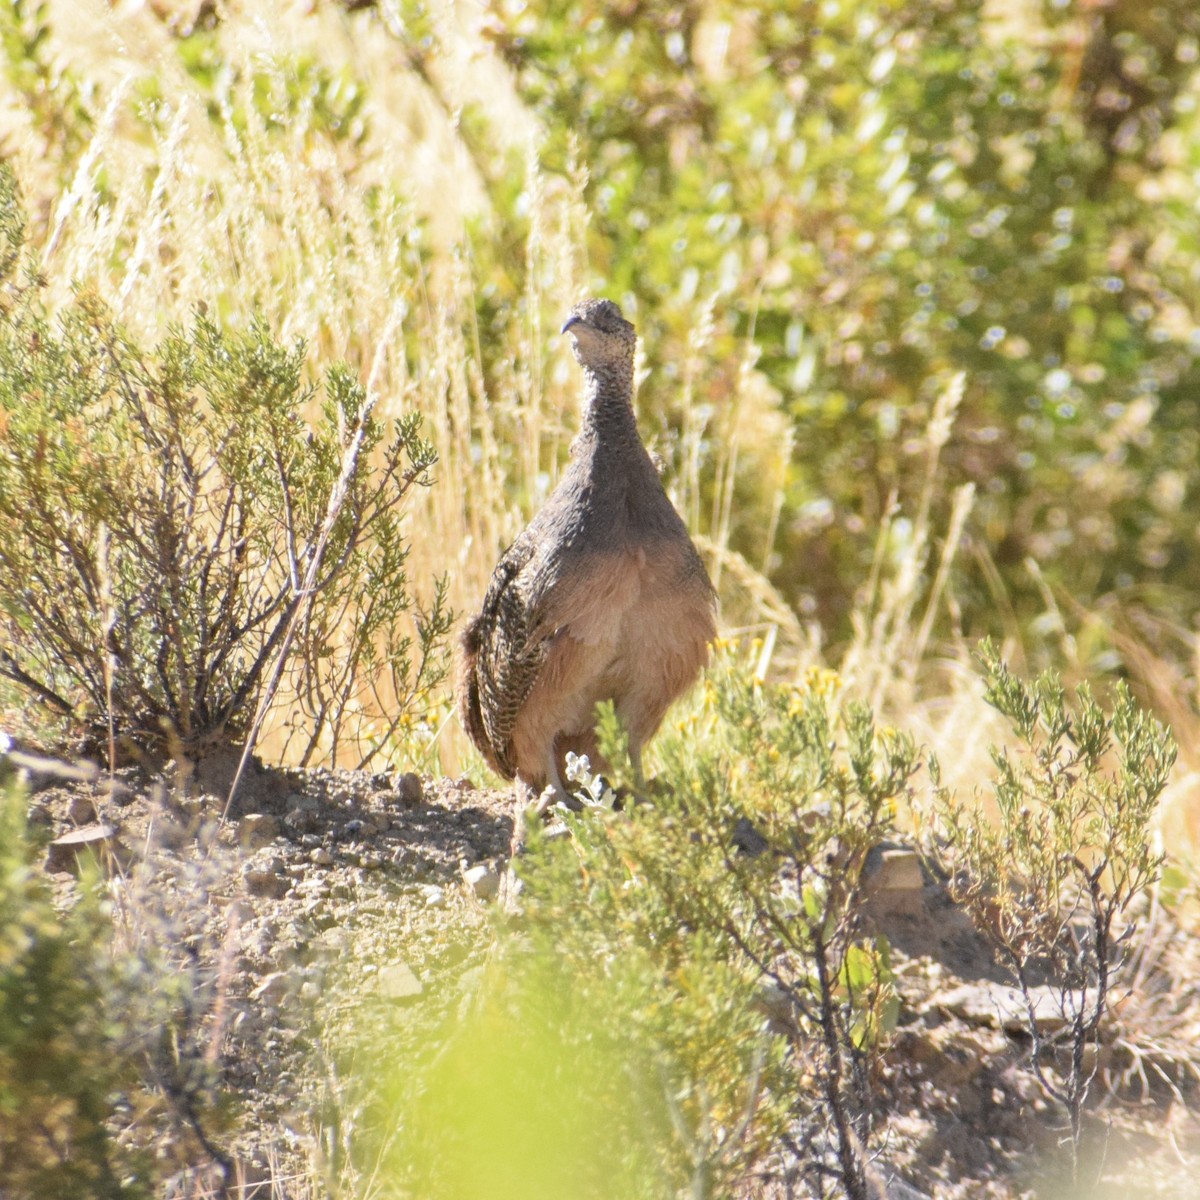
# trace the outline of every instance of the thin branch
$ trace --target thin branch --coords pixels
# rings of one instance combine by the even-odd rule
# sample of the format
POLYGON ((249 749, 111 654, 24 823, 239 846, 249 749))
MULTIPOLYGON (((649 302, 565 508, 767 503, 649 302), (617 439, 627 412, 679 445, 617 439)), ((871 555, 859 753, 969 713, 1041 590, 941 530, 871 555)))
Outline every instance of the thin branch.
POLYGON ((58 711, 62 715, 70 717, 74 715, 74 708, 67 700, 22 669, 8 650, 0 646, 0 673, 18 684, 58 711))
POLYGON ((221 818, 226 820, 247 762, 255 744, 267 711, 277 691, 288 654, 298 626, 298 618, 305 603, 310 603, 315 593, 313 585, 319 574, 326 547, 358 469, 359 457, 373 411, 378 398, 377 393, 368 397, 364 403, 352 438, 343 456, 342 469, 329 498, 325 519, 309 561, 302 589, 288 607, 286 630, 281 638, 273 669, 265 687, 260 695, 258 704, 221 818))

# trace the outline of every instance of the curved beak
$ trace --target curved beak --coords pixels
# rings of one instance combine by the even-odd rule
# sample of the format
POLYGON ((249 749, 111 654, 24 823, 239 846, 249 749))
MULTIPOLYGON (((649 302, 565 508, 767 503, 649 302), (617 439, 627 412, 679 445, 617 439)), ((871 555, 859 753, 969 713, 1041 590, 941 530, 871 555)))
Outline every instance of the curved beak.
POLYGON ((572 314, 568 318, 560 330, 560 334, 565 334, 574 326, 583 323, 583 318, 577 315, 572 314))

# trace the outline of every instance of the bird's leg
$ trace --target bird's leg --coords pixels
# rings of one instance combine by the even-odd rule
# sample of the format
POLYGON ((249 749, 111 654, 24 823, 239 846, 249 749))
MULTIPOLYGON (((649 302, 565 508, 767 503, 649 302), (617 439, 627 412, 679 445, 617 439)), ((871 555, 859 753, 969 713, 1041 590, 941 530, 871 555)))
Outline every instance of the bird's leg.
POLYGON ((525 839, 525 823, 530 812, 535 810, 537 799, 537 791, 531 783, 519 774, 514 778, 514 800, 513 833, 510 848, 510 861, 523 852, 525 839))
POLYGON ((513 858, 524 850, 525 822, 543 818, 548 810, 556 803, 564 803, 573 808, 579 808, 578 803, 563 782, 552 753, 548 761, 547 775, 549 782, 539 793, 536 785, 518 774, 514 782, 515 809, 512 854, 513 858))
POLYGON ((502 909, 512 914, 520 911, 519 899, 522 885, 514 870, 515 860, 524 853, 526 828, 537 797, 536 788, 518 773, 514 780, 513 830, 511 839, 508 865, 502 874, 499 901, 502 909))
POLYGON ((563 780, 559 765, 556 746, 552 746, 547 756, 547 785, 538 798, 535 810, 539 816, 544 815, 553 805, 561 803, 577 811, 581 806, 563 780))
POLYGON ((635 793, 642 794, 645 790, 645 780, 641 757, 641 745, 631 742, 629 746, 629 756, 633 777, 635 793))
POLYGON ((622 808, 642 802, 648 798, 648 790, 641 755, 643 742, 629 742, 629 757, 632 776, 632 786, 619 788, 617 806, 622 808))
POLYGON ((523 811, 533 804, 538 794, 534 785, 528 780, 517 774, 514 780, 514 797, 519 812, 523 811))

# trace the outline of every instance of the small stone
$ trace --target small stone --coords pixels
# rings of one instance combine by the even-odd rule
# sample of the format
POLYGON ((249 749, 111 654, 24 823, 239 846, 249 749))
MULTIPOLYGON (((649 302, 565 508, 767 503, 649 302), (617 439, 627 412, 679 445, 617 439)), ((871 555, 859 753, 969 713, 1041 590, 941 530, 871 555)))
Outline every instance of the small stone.
POLYGON ((375 870, 380 869, 383 865, 383 858, 379 853, 370 852, 362 855, 360 859, 360 866, 365 870, 375 870))
POLYGON ((378 974, 378 994, 385 999, 401 1001, 411 1000, 422 993, 423 985, 409 966, 402 962, 383 967, 378 974))
POLYGON ((80 827, 97 822, 98 816, 95 805, 89 797, 77 794, 71 798, 68 810, 68 817, 75 826, 80 827))
POLYGON ((974 1025, 1001 1030, 1009 1034, 1028 1034, 1031 1004, 1039 1033, 1044 1035, 1056 1032, 1066 1024, 1060 994, 1051 987, 1029 987, 1028 993, 1029 1004, 1020 989, 986 982, 977 984, 966 984, 932 997, 931 1004, 974 1025))
POLYGON ((433 884, 421 885, 421 891, 424 896, 426 907, 434 908, 444 906, 446 899, 445 890, 440 886, 433 884))
POLYGON ((425 858, 407 846, 400 846, 390 852, 390 860, 392 864, 405 874, 419 880, 430 873, 430 864, 425 858))
POLYGON ((260 848, 267 845, 279 835, 280 829, 279 821, 273 815, 261 813, 251 813, 242 817, 239 823, 239 833, 242 844, 248 848, 260 848))
POLYGON ((248 995, 251 1000, 260 1000, 277 1007, 283 1003, 291 989, 289 973, 282 971, 276 971, 267 975, 248 995))
POLYGON ((135 799, 135 791, 122 781, 112 777, 101 779, 96 786, 96 793, 102 799, 120 806, 127 806, 135 799))
POLYGON ((310 856, 311 861, 316 865, 325 866, 331 865, 334 861, 333 854, 323 846, 319 846, 311 851, 310 856))
POLYGON ((78 873, 81 857, 90 854, 96 857, 107 871, 120 864, 127 858, 127 853, 116 839, 116 827, 110 824, 98 823, 68 832, 50 843, 45 867, 50 873, 63 872, 78 873))
POLYGON ((315 812, 297 808, 289 811, 284 818, 285 825, 295 834, 304 837, 311 836, 320 826, 320 820, 315 812))
POLYGON ((30 826, 45 829, 53 828, 54 822, 54 817, 49 807, 39 802, 33 802, 27 810, 27 821, 30 826))
POLYGON ((245 868, 243 875, 247 888, 251 894, 273 898, 282 898, 292 887, 292 882, 285 873, 282 861, 275 857, 258 866, 250 865, 245 868))
POLYGON ((167 787, 181 792, 192 788, 197 782, 197 762, 185 755, 181 755, 177 758, 173 757, 165 762, 162 767, 161 776, 167 787))
POLYGON ((396 782, 396 793, 397 799, 401 806, 407 809, 415 808, 421 805, 423 798, 423 786, 420 776, 412 772, 406 772, 400 776, 396 782))
POLYGON ((334 927, 320 934, 315 940, 318 949, 327 957, 336 957, 346 952, 350 946, 352 939, 350 932, 344 928, 334 927))
POLYGON ((462 871, 464 881, 478 899, 482 901, 491 901, 498 895, 500 884, 500 877, 494 868, 488 864, 479 864, 462 871))
POLYGON ((177 801, 177 806, 181 814, 193 820, 203 814, 206 805, 210 805, 217 813, 224 810, 224 801, 215 797, 210 799, 200 795, 181 795, 177 801))
POLYGON ((925 910, 925 878, 919 854, 910 847, 885 843, 873 848, 868 855, 862 871, 862 882, 867 899, 895 914, 917 916, 925 910))
POLYGON ((300 990, 300 999, 307 1003, 312 1003, 319 999, 321 994, 321 987, 315 980, 309 979, 302 984, 300 990))
POLYGON ((287 812, 310 812, 315 813, 320 807, 319 802, 316 798, 300 793, 290 793, 286 800, 285 805, 287 812))
POLYGON ((914 850, 905 847, 881 848, 868 856, 864 871, 864 879, 869 890, 876 892, 920 892, 924 886, 924 878, 919 855, 914 850))

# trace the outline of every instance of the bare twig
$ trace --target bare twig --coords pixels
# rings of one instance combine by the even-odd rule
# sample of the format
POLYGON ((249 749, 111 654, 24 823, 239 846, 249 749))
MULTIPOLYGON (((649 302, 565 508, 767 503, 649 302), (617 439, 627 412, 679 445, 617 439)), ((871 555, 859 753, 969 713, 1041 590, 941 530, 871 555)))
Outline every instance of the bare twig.
POLYGON ((366 400, 343 456, 340 474, 330 494, 320 533, 310 553, 302 587, 288 604, 286 627, 281 622, 272 635, 270 650, 278 648, 268 682, 260 694, 258 703, 220 820, 226 820, 246 765, 251 755, 267 711, 278 688, 291 645, 304 609, 316 592, 316 584, 331 534, 348 496, 359 465, 359 457, 378 395, 371 395, 366 400), (276 637, 281 629, 283 636, 276 637))

